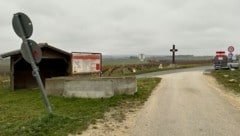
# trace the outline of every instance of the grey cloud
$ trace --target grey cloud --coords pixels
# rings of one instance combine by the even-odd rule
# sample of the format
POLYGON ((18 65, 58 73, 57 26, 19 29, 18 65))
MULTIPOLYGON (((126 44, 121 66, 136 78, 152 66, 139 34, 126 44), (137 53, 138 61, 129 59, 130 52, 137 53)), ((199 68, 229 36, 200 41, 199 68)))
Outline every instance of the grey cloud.
MULTIPOLYGON (((20 40, 14 33, 10 24, 13 13, 20 11, 24 12, 29 15, 33 23, 34 31, 32 38, 38 42, 47 42, 52 45, 69 51, 88 51, 101 52, 105 54, 134 54, 138 53, 153 54, 168 54, 172 44, 176 44, 179 49, 179 54, 186 54, 209 55, 214 54, 215 50, 226 49, 229 44, 233 45, 239 45, 239 29, 240 20, 238 15, 240 2, 235 0, 222 1, 210 0, 144 0, 103 0, 73 0, 69 1, 65 0, 61 1, 53 0, 49 1, 45 0, 38 1, 22 0, 17 1, 9 0, 0 0, 0 16, 1 14, 0 30, 5 34, 0 36, 0 41, 1 45, 9 45, 0 49, 0 53, 9 50, 14 49, 20 45, 20 40)), ((236 46, 236 52, 239 51, 236 46)))

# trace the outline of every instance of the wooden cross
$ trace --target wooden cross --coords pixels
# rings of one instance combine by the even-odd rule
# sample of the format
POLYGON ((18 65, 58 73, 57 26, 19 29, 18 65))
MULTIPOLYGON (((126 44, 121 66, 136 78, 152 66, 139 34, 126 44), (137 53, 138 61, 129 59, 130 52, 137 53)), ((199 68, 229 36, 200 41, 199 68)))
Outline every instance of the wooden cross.
POLYGON ((175 45, 173 43, 173 48, 169 50, 172 52, 172 64, 175 64, 175 52, 179 51, 177 50, 179 49, 175 49, 175 45))

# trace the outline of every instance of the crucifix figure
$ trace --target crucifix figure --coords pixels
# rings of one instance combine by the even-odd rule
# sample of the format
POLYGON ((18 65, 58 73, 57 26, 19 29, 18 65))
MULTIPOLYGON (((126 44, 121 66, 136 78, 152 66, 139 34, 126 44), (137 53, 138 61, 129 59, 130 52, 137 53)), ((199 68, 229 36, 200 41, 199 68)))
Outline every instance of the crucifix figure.
POLYGON ((169 50, 172 52, 172 64, 175 64, 175 52, 179 51, 177 50, 179 49, 175 49, 175 45, 173 43, 173 48, 169 50))

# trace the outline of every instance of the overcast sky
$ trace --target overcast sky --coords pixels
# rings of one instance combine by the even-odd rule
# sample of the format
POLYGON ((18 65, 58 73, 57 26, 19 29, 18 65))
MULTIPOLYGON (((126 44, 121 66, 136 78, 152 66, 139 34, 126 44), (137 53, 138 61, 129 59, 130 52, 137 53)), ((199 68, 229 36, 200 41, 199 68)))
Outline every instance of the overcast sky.
POLYGON ((229 45, 236 47, 234 53, 239 55, 240 47, 240 0, 37 0, 0 0, 0 54, 6 52, 20 48, 22 40, 14 33, 12 26, 12 18, 14 13, 23 12, 29 16, 33 24, 33 35, 29 38, 39 43, 46 42, 55 47, 71 52, 100 52, 104 55, 121 55, 128 54, 135 55, 142 53, 149 55, 171 55, 169 50, 174 43, 179 51, 175 54, 214 55, 216 50, 222 50, 226 51, 229 45))

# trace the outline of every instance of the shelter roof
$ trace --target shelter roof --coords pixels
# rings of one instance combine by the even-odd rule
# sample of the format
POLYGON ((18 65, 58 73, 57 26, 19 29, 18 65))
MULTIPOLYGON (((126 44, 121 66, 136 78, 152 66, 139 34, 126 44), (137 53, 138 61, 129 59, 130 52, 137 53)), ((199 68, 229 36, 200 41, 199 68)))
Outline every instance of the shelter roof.
MULTIPOLYGON (((56 48, 52 46, 48 45, 48 43, 41 43, 37 44, 39 45, 41 49, 46 48, 48 48, 57 52, 70 56, 70 53, 67 52, 63 50, 56 48)), ((21 54, 21 50, 19 49, 17 50, 11 51, 0 55, 3 59, 4 58, 16 55, 21 54)))

